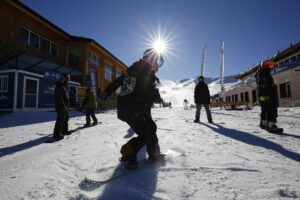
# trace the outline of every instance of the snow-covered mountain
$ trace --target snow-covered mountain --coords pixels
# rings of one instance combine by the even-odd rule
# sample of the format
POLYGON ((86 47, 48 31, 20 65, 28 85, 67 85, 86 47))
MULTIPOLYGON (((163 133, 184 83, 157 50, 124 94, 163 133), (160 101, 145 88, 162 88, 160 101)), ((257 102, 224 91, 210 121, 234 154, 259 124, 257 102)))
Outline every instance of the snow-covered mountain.
MULTIPOLYGON (((189 103, 194 103, 194 89, 196 85, 198 82, 197 78, 194 78, 190 79, 184 79, 178 82, 166 80, 161 80, 161 82, 159 86, 158 85, 162 98, 167 102, 171 102, 173 107, 182 107, 183 105, 183 99, 187 99, 189 103)), ((219 93, 221 89, 220 80, 219 78, 206 78, 205 81, 208 85, 210 91, 210 95, 213 96, 218 93, 219 93)), ((224 77, 224 84, 225 90, 227 90, 233 87, 237 84, 239 83, 235 78, 236 75, 230 75, 232 76, 228 76, 224 77)))

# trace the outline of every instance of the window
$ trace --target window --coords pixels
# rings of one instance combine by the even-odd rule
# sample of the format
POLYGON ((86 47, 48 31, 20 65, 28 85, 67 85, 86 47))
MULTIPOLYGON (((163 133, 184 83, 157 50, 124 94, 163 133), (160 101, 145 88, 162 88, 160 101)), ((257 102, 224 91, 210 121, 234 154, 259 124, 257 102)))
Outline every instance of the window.
POLYGON ((107 64, 105 64, 105 80, 110 80, 111 82, 112 78, 112 69, 111 65, 107 64))
POLYGON ((50 51, 50 41, 44 38, 42 38, 41 43, 41 50, 44 52, 49 53, 50 51))
POLYGON ((300 59, 300 53, 298 54, 297 55, 297 59, 300 59))
POLYGON ((71 65, 76 65, 80 63, 80 49, 75 47, 68 47, 68 64, 71 65))
POLYGON ((240 93, 241 101, 244 101, 244 93, 240 93))
POLYGON ((26 82, 26 94, 31 94, 36 95, 37 93, 37 81, 35 80, 27 79, 26 82))
POLYGON ((235 102, 238 102, 238 94, 235 94, 235 102))
POLYGON ((117 69, 116 70, 116 77, 118 77, 122 75, 122 72, 117 69))
POLYGON ((42 38, 41 41, 41 50, 46 53, 50 53, 51 55, 56 56, 58 55, 58 49, 57 45, 52 42, 49 40, 45 38, 42 38))
POLYGON ((20 39, 22 43, 30 46, 31 47, 36 48, 40 48, 40 37, 36 34, 24 28, 20 28, 20 39))
POLYGON ((22 43, 28 45, 29 37, 29 31, 23 28, 21 28, 20 33, 20 39, 22 43))
POLYGON ((8 76, 0 76, 0 92, 4 93, 7 92, 8 92, 8 76))
POLYGON ((51 46, 50 53, 51 55, 56 56, 58 55, 58 49, 57 45, 51 42, 51 46))
POLYGON ((286 98, 291 97, 290 86, 290 82, 285 82, 287 83, 283 83, 279 85, 280 91, 280 98, 286 98))
POLYGON ((289 59, 286 59, 285 58, 284 63, 288 64, 286 63, 289 63, 289 59))
POLYGON ((252 90, 252 96, 253 102, 254 104, 257 100, 257 94, 256 89, 254 90, 252 90))
POLYGON ((100 65, 101 61, 101 59, 95 54, 90 52, 88 53, 89 61, 91 64, 100 65))
POLYGON ((296 55, 291 57, 291 62, 295 61, 296 59, 296 55))
POLYGON ((227 96, 226 98, 226 102, 230 102, 230 96, 227 96))
POLYGON ((248 102, 249 102, 249 92, 245 92, 245 101, 248 102))
POLYGON ((282 60, 280 63, 279 61, 279 66, 285 65, 284 64, 284 62, 282 60))
POLYGON ((39 48, 39 36, 31 32, 30 35, 29 47, 30 46, 35 48, 39 48))

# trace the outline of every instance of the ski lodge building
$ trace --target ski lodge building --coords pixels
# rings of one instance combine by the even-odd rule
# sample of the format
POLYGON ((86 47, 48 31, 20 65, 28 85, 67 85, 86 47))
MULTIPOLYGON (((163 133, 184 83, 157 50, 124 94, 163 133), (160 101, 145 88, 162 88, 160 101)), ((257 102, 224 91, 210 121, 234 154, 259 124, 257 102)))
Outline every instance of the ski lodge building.
MULTIPOLYGON (((70 99, 70 107, 76 107, 79 99, 83 97, 85 90, 84 86, 90 85, 97 96, 100 95, 107 85, 122 73, 127 70, 127 66, 115 56, 94 40, 88 38, 73 36, 63 30, 17 0, 1 0, 0 7, 0 111, 50 110, 54 110, 54 93, 55 83, 59 78, 61 74, 67 73, 72 77, 68 87, 70 99)), ((116 95, 113 95, 110 100, 115 100, 116 95)))
MULTIPOLYGON (((282 51, 278 51, 275 56, 269 57, 275 62, 275 66, 272 72, 274 81, 277 87, 278 98, 280 107, 291 107, 300 106, 300 42, 296 43, 297 44, 292 44, 287 48, 282 51)), ((237 84, 226 91, 225 92, 222 98, 220 93, 212 98, 212 106, 223 106, 228 107, 235 108, 242 105, 251 106, 258 104, 257 88, 256 84, 255 75, 260 67, 260 63, 258 63, 236 77, 239 81, 237 84)))

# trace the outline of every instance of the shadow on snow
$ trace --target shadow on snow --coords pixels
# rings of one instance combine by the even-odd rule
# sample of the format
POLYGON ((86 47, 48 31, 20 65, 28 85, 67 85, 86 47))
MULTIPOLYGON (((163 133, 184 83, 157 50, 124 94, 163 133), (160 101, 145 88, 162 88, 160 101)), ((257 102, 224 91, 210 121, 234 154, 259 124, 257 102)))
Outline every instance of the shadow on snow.
MULTIPOLYGON (((216 124, 212 125, 206 124, 202 124, 210 128, 215 132, 217 133, 225 136, 245 143, 250 145, 257 146, 272 150, 286 157, 295 161, 300 162, 300 154, 286 149, 280 145, 266 139, 250 134, 249 133, 237 130, 223 127, 223 126, 216 124)), ((300 139, 300 137, 299 136, 288 134, 284 134, 287 136, 291 136, 300 139)), ((280 135, 277 136, 280 137, 280 135)), ((284 137, 286 136, 281 136, 284 137)))
MULTIPOLYGON (((39 123, 54 121, 56 120, 56 112, 18 112, 14 113, 11 113, 1 117, 0 124, 0 128, 6 128, 19 126, 36 124, 39 123)), ((70 118, 76 117, 85 116, 85 114, 81 112, 73 111, 69 111, 70 118)))
MULTIPOLYGON (((117 200, 121 199, 140 200, 150 200, 155 199, 154 194, 156 190, 157 182, 157 170, 154 164, 147 166, 141 166, 141 169, 138 169, 131 171, 123 176, 119 176, 119 177, 112 180, 99 187, 105 187, 101 195, 95 199, 104 200, 117 200)), ((138 161, 143 165, 148 163, 143 163, 144 161, 146 162, 146 149, 144 146, 138 154, 138 161)), ((116 174, 118 174, 119 169, 125 167, 120 163, 114 170, 112 177, 116 174)))

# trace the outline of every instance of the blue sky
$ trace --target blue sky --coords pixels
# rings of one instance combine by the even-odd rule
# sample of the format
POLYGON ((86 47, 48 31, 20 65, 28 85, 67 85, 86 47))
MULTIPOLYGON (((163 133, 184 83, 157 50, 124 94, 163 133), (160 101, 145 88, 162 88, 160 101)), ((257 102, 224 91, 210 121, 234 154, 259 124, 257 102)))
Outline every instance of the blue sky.
POLYGON ((94 39, 129 66, 136 60, 140 58, 144 50, 149 47, 149 40, 160 32, 169 40, 168 46, 169 52, 166 56, 165 63, 158 73, 158 77, 162 79, 177 80, 194 77, 200 74, 201 56, 202 49, 207 45, 205 77, 220 77, 220 41, 225 40, 225 75, 230 75, 240 73, 268 56, 274 55, 278 51, 288 47, 290 43, 300 42, 300 0, 294 0, 163 0, 42 0, 20 0, 25 4, 70 34, 94 39))

